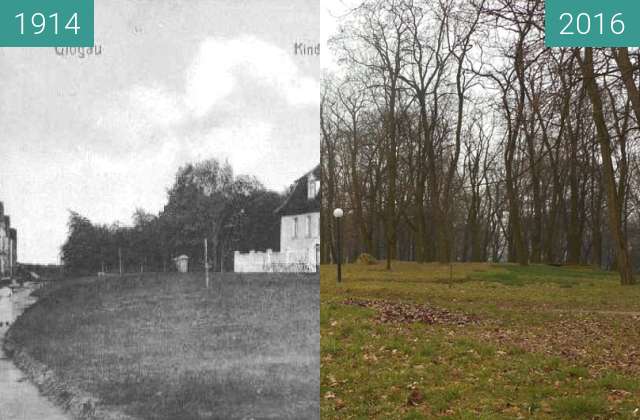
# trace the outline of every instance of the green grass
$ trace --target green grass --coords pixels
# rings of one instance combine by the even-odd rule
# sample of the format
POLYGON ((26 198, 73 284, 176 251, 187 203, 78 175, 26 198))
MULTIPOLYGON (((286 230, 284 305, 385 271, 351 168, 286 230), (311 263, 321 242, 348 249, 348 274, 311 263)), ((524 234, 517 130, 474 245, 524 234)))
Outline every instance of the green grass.
POLYGON ((210 289, 205 289, 203 275, 148 275, 110 278, 89 283, 76 281, 47 293, 14 324, 12 338, 35 358, 52 368, 61 381, 67 381, 99 398, 103 406, 113 406, 126 413, 143 419, 258 418, 315 418, 318 410, 318 277, 299 275, 249 275, 231 274, 217 275, 210 289))
POLYGON ((602 271, 575 267, 556 267, 544 265, 538 265, 525 267, 513 265, 494 265, 495 270, 489 270, 485 272, 474 273, 468 276, 466 280, 493 281, 508 286, 521 286, 530 285, 553 284, 563 287, 569 288, 574 286, 578 286, 586 280, 592 279, 596 282, 610 277, 610 273, 602 271))
POLYGON ((607 405, 606 400, 598 397, 580 396, 573 396, 571 397, 560 398, 555 401, 553 405, 559 416, 567 418, 592 418, 599 415, 607 415, 607 405))
POLYGON ((321 273, 321 414, 323 418, 423 419, 442 416, 456 419, 567 418, 634 418, 634 410, 640 407, 640 312, 640 287, 621 287, 615 274, 584 267, 519 266, 480 264, 454 264, 452 274, 448 265, 403 263, 396 262, 390 273, 381 265, 370 266, 350 265, 344 267, 342 284, 336 284, 335 267, 323 266, 321 273), (378 323, 375 310, 343 304, 347 298, 409 303, 437 307, 476 316, 480 322, 463 325, 378 323), (408 398, 416 390, 425 397, 419 404, 408 404, 408 398))

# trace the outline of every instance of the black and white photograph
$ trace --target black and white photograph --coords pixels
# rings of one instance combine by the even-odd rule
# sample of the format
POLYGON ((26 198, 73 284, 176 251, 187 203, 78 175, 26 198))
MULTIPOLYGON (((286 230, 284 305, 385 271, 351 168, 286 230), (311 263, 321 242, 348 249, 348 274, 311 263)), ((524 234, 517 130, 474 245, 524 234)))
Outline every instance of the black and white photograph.
POLYGON ((124 419, 316 419, 320 417, 320 304, 319 300, 320 236, 320 14, 318 1, 146 0, 95 1, 95 35, 92 47, 0 48, 0 385, 0 420, 124 419))

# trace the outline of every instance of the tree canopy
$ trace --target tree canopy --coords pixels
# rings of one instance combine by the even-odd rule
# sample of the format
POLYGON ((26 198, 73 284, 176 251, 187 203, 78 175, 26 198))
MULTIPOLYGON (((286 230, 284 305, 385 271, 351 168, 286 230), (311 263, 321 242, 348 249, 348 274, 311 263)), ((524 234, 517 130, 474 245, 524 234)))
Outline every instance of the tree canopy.
POLYGON ((74 211, 70 211, 68 238, 62 248, 62 258, 66 268, 77 272, 118 271, 121 257, 124 271, 158 271, 172 268, 172 258, 182 254, 189 256, 193 267, 204 265, 203 241, 206 237, 209 241, 209 259, 215 270, 229 269, 232 264, 233 251, 279 249, 279 217, 273 212, 283 200, 283 195, 268 190, 253 176, 244 175, 234 176, 232 167, 226 162, 210 159, 198 163, 185 165, 178 170, 173 185, 167 190, 167 202, 163 210, 156 215, 139 208, 133 213, 131 226, 93 224, 90 220, 74 211))

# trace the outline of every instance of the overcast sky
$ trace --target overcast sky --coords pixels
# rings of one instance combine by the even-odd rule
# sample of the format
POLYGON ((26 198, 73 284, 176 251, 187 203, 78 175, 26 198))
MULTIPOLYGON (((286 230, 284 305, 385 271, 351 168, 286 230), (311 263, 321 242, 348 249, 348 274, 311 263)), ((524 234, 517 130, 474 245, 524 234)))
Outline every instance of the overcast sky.
POLYGON ((321 16, 320 31, 321 47, 322 49, 321 64, 322 69, 332 71, 337 68, 336 56, 330 51, 327 44, 330 37, 335 34, 338 29, 338 18, 348 10, 348 6, 356 0, 320 0, 320 10, 321 16))
POLYGON ((330 37, 337 33, 338 29, 338 21, 347 15, 354 8, 361 4, 361 0, 320 0, 320 11, 321 15, 320 34, 322 48, 321 65, 322 69, 328 71, 337 71, 338 67, 337 58, 328 47, 328 41, 330 37))
POLYGON ((318 0, 222 1, 218 0, 162 1, 149 0, 96 2, 96 46, 102 47, 102 55, 58 56, 53 48, 0 48, 0 198, 18 231, 18 256, 20 262, 57 263, 59 250, 67 235, 68 210, 75 210, 95 222, 128 224, 136 207, 157 213, 166 202, 166 190, 172 183, 177 169, 186 163, 214 157, 229 160, 237 174, 254 174, 269 188, 280 191, 319 162, 319 57, 294 55, 295 41, 314 45, 320 41, 318 0))

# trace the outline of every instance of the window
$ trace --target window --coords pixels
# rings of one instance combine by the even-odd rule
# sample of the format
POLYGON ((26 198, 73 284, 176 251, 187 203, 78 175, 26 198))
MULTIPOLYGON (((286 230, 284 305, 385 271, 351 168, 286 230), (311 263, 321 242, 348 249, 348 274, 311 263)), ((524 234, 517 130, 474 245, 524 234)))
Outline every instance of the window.
POLYGON ((311 175, 308 179, 308 199, 311 199, 310 200, 315 198, 318 192, 317 187, 319 185, 319 181, 316 181, 311 175))
POLYGON ((293 220, 293 238, 297 238, 298 236, 298 219, 296 216, 293 220))
POLYGON ((306 234, 307 238, 310 238, 312 235, 312 219, 310 215, 309 214, 306 218, 306 234))

